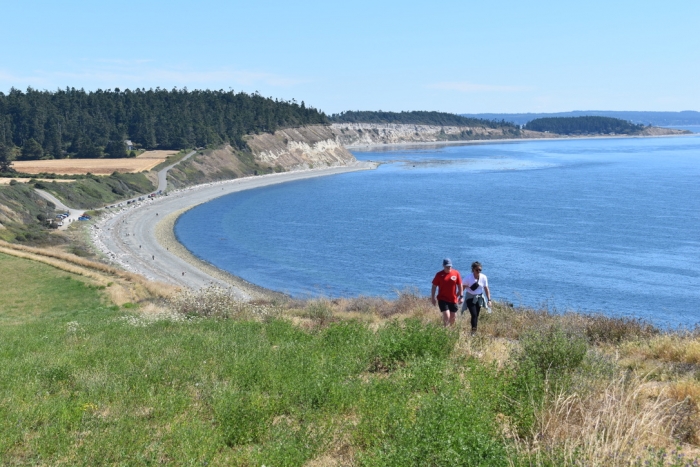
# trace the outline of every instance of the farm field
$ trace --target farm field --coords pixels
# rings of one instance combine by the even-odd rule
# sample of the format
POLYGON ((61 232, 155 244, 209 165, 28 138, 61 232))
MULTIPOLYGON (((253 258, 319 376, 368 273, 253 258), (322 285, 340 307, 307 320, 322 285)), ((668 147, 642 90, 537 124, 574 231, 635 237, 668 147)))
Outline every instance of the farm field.
POLYGON ((149 159, 157 159, 162 161, 173 155, 177 154, 178 151, 172 150, 155 150, 151 151, 146 151, 137 156, 136 159, 142 160, 149 159))
POLYGON ((175 154, 178 151, 147 151, 135 158, 103 159, 71 159, 24 161, 15 161, 13 165, 14 169, 20 172, 32 174, 47 173, 66 174, 70 175, 91 173, 97 175, 108 175, 114 172, 127 173, 136 173, 149 170, 166 160, 168 156, 175 154))
MULTIPOLYGON (((11 180, 15 180, 20 183, 26 183, 33 179, 27 178, 0 178, 0 185, 6 185, 10 184, 11 180)), ((71 179, 49 179, 37 178, 33 180, 41 182, 53 182, 64 183, 76 181, 71 179)))

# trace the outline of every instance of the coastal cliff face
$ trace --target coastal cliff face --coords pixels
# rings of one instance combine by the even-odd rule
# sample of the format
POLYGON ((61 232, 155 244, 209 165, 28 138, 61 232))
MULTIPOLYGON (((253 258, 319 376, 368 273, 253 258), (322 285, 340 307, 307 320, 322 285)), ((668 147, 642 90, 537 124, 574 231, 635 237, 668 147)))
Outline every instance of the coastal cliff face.
POLYGON ((337 123, 330 126, 335 135, 336 141, 345 146, 351 146, 421 142, 503 139, 543 137, 541 133, 512 128, 502 129, 495 129, 483 127, 449 126, 440 126, 413 124, 379 124, 357 123, 337 123))
MULTIPOLYGON (((337 123, 331 125, 336 141, 345 146, 358 146, 407 143, 453 141, 487 140, 502 139, 543 139, 572 138, 572 136, 513 128, 499 128, 451 126, 439 126, 412 124, 380 124, 358 123, 337 123)), ((656 127, 647 127, 637 136, 661 136, 687 134, 687 131, 656 127)), ((608 135, 589 135, 593 137, 617 136, 613 134, 608 135)))
POLYGON ((248 150, 240 151, 228 145, 219 148, 204 150, 195 156, 171 169, 168 175, 169 182, 176 187, 181 187, 196 184, 242 177, 258 174, 315 168, 350 165, 356 161, 355 157, 337 141, 334 133, 329 126, 314 125, 305 127, 280 130, 272 134, 248 135, 246 139, 248 150))
MULTIPOLYGON (((568 138, 563 135, 525 130, 512 127, 495 129, 482 127, 442 126, 407 124, 389 124, 343 123, 330 125, 316 125, 280 130, 272 134, 248 135, 246 139, 248 150, 241 151, 229 146, 206 150, 173 168, 169 173, 169 181, 176 187, 265 173, 348 165, 357 161, 345 147, 406 143, 482 140, 549 138, 568 138)), ((651 127, 644 130, 643 136, 678 134, 682 131, 651 127)))
POLYGON ((272 134, 252 135, 247 139, 247 143, 255 159, 259 164, 289 170, 293 170, 326 166, 343 166, 355 162, 355 158, 337 139, 335 132, 329 126, 315 125, 305 127, 280 130, 272 134))

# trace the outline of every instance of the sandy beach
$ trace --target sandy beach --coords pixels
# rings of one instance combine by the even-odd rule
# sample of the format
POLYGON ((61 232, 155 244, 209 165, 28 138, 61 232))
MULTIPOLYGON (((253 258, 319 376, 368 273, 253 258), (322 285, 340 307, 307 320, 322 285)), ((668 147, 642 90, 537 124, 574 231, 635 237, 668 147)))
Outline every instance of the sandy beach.
POLYGON ((128 271, 140 274, 149 279, 187 288, 197 289, 211 285, 215 285, 229 289, 239 299, 248 300, 269 296, 271 292, 225 272, 196 257, 177 241, 173 228, 178 217, 187 210, 216 198, 232 193, 286 182, 376 168, 376 164, 359 162, 350 166, 305 170, 236 179, 194 186, 171 192, 167 195, 107 210, 91 228, 91 236, 94 244, 108 261, 128 271))

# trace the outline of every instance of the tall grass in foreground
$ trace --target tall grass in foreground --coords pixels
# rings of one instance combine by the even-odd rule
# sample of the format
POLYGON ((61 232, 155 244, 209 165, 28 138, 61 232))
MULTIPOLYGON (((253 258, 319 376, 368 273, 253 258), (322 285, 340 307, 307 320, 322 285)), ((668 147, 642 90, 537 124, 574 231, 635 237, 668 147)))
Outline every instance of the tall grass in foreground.
POLYGON ((697 445, 697 380, 688 366, 681 375, 676 358, 691 366, 684 353, 654 353, 667 370, 637 375, 630 360, 665 335, 639 322, 573 315, 556 316, 545 312, 498 306, 492 315, 485 315, 478 336, 470 337, 468 324, 444 330, 436 310, 417 294, 405 292, 395 301, 370 298, 276 302, 239 303, 217 288, 175 296, 168 302, 135 308, 104 305, 95 287, 72 287, 73 301, 36 319, 0 327, 0 463, 57 465, 148 464, 269 466, 558 465, 694 465, 669 451, 677 446, 691 454, 697 445))

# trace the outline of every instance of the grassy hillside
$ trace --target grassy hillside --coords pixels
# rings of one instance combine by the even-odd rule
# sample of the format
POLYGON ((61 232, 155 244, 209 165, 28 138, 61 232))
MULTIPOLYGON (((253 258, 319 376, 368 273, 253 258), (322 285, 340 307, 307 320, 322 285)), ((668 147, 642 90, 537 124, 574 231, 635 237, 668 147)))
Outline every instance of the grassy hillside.
POLYGON ((132 174, 116 172, 107 177, 101 176, 86 177, 70 183, 45 182, 38 184, 37 188, 42 188, 52 193, 70 207, 75 208, 89 209, 98 207, 131 197, 149 193, 157 187, 142 173, 132 174))
POLYGON ((0 185, 0 240, 10 241, 27 242, 38 244, 43 244, 61 242, 59 238, 50 236, 45 219, 55 217, 55 206, 38 196, 30 184, 17 183, 12 185, 0 185))
POLYGON ((251 152, 237 150, 227 145, 219 148, 201 150, 198 154, 171 169, 168 174, 169 181, 175 188, 223 180, 228 180, 256 174, 263 174, 281 170, 281 168, 274 168, 257 162, 251 152))
POLYGON ((485 316, 478 336, 470 338, 467 325, 446 331, 439 324, 437 312, 422 298, 406 292, 394 301, 368 298, 240 304, 218 289, 175 295, 164 301, 148 299, 138 305, 112 306, 104 288, 53 268, 0 254, 0 277, 13 276, 12 290, 0 287, 0 427, 0 457, 2 464, 85 465, 113 464, 232 465, 249 466, 424 465, 695 465, 685 459, 697 454, 700 346, 697 335, 667 334, 634 321, 574 315, 558 316, 503 305, 485 316))
POLYGON ((52 193, 70 207, 86 209, 95 208, 127 198, 151 192, 155 187, 145 174, 123 174, 115 173, 108 177, 94 176, 81 177, 74 182, 66 183, 47 181, 0 185, 0 240, 39 245, 61 243, 65 241, 61 236, 53 235, 46 221, 55 217, 56 207, 42 198, 33 189, 40 188, 52 193))

